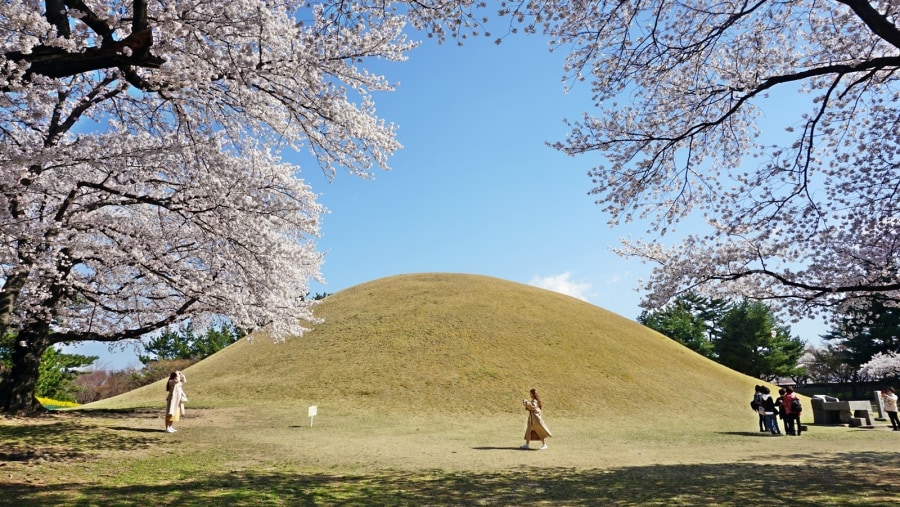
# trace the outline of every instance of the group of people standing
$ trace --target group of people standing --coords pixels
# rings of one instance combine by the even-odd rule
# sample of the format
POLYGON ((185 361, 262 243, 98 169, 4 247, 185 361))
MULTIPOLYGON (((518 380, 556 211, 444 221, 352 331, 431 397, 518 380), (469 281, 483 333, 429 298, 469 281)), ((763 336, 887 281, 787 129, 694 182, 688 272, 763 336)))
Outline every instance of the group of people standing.
POLYGON ((799 399, 790 386, 778 390, 779 397, 772 399, 770 388, 757 384, 751 406, 759 414, 759 432, 769 432, 774 435, 783 435, 778 420, 780 419, 784 421, 785 434, 793 436, 800 436, 803 428, 800 422, 800 417, 802 409, 799 399))
MULTIPOLYGON (((772 399, 769 387, 757 384, 752 402, 750 407, 758 412, 760 432, 770 432, 774 435, 781 435, 778 419, 783 419, 786 435, 800 435, 803 427, 800 423, 800 414, 802 410, 799 400, 790 386, 778 390, 779 397, 772 399)), ((898 397, 893 387, 887 387, 881 393, 884 411, 887 415, 894 431, 900 431, 900 418, 898 418, 898 397)))

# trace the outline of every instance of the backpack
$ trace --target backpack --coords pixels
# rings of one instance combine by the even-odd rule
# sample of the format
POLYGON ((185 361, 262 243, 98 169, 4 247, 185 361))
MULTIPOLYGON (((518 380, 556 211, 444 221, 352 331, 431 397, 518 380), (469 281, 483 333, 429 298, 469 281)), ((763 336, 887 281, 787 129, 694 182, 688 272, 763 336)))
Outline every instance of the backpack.
POLYGON ((752 400, 750 403, 751 408, 756 412, 761 405, 762 397, 759 393, 755 393, 752 400))
POLYGON ((791 413, 798 413, 802 412, 802 406, 800 401, 798 398, 794 397, 792 400, 790 408, 791 408, 791 413))

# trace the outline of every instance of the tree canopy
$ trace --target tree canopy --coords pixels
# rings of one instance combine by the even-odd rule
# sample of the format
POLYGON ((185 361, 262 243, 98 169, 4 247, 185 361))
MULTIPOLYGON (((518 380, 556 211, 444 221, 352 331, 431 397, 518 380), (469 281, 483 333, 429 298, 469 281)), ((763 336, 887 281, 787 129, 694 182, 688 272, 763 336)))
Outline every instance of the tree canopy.
MULTIPOLYGON (((712 297, 769 301, 798 318, 839 313, 874 293, 895 305, 900 301, 897 254, 900 235, 899 194, 900 139, 897 88, 900 65, 900 4, 896 0, 776 1, 628 0, 584 2, 501 1, 500 15, 511 17, 511 31, 544 32, 553 48, 566 54, 565 77, 570 84, 588 80, 593 91, 593 108, 568 122, 570 133, 552 146, 572 155, 594 154, 602 161, 589 171, 596 200, 610 215, 612 225, 642 219, 649 222, 648 237, 624 240, 618 253, 643 259, 657 266, 644 284, 646 309, 660 308, 677 295, 692 291, 712 297), (703 217, 705 228, 689 222, 694 233, 667 239, 687 217, 703 217)), ((453 35, 478 30, 479 18, 460 16, 462 21, 450 27, 453 35)), ((475 2, 450 2, 435 10, 452 19, 451 8, 475 2)))
POLYGON ((399 2, 365 1, 171 0, 27 0, 0 3, 0 264, 0 334, 16 332, 12 378, 0 391, 0 407, 14 411, 29 405, 41 355, 51 344, 84 340, 111 341, 136 338, 171 325, 224 315, 242 329, 267 328, 275 338, 303 332, 302 322, 315 322, 306 294, 308 281, 319 276, 320 255, 314 247, 321 207, 300 176, 301 168, 281 160, 284 150, 309 151, 320 169, 333 176, 339 168, 367 178, 399 148, 393 126, 376 116, 372 93, 393 90, 389 80, 362 67, 369 60, 401 61, 414 45, 403 33, 405 22, 440 40, 485 34, 486 14, 509 18, 509 31, 544 32, 553 47, 567 52, 566 77, 591 82, 596 109, 570 121, 571 134, 554 146, 570 154, 599 153, 606 161, 592 170, 593 193, 615 223, 645 217, 654 223, 650 240, 625 241, 621 251, 659 264, 646 284, 650 309, 687 290, 782 301, 796 315, 846 304, 874 291, 896 303, 900 288, 896 260, 900 130, 897 126, 896 87, 900 42, 896 1, 839 0, 835 2, 658 1, 574 2, 502 1, 494 12, 475 0, 399 2), (807 113, 783 120, 785 133, 775 145, 760 141, 758 123, 767 95, 782 90, 809 99, 807 113), (709 230, 667 247, 661 235, 697 209, 706 217, 709 230))
POLYGON ((150 338, 144 345, 144 353, 138 355, 138 359, 145 365, 152 362, 182 359, 196 361, 206 358, 233 343, 242 337, 242 332, 226 322, 220 325, 208 328, 204 333, 197 333, 189 324, 177 329, 168 329, 161 333, 150 338))
POLYGON ((315 322, 307 289, 309 280, 318 278, 321 256, 314 244, 322 208, 300 176, 301 168, 280 159, 285 149, 311 152, 317 169, 332 175, 340 168, 367 178, 376 168, 387 168, 387 157, 399 148, 393 126, 376 117, 371 93, 393 89, 384 78, 360 66, 371 58, 398 62, 413 45, 402 32, 405 16, 379 2, 274 2, 259 0, 123 1, 27 0, 0 3, 0 274, 0 334, 17 333, 10 374, 0 393, 0 407, 11 412, 34 407, 33 392, 41 355, 51 344, 89 340, 109 342, 138 337, 189 320, 196 324, 225 315, 240 329, 266 329, 277 339, 304 332, 304 322, 315 322))
POLYGON ((798 337, 790 337, 790 328, 777 325, 772 309, 763 303, 745 300, 729 309, 721 319, 721 334, 714 343, 714 348, 718 362, 735 370, 760 379, 771 381, 779 377, 796 377, 802 370, 799 361, 804 352, 804 342, 798 337))
POLYGON ((879 354, 887 354, 900 351, 900 309, 886 304, 881 298, 869 299, 862 305, 841 315, 840 322, 831 328, 823 339, 835 344, 842 351, 845 362, 856 372, 866 363, 879 354))
POLYGON ((823 347, 809 346, 801 359, 801 364, 805 370, 806 378, 813 382, 845 384, 849 384, 858 379, 858 368, 848 364, 848 353, 842 345, 831 343, 823 347))
POLYGON ((693 293, 678 295, 672 303, 660 309, 652 311, 645 311, 637 318, 638 322, 671 338, 706 357, 715 359, 714 343, 720 333, 718 322, 728 309, 728 304, 723 300, 714 300, 699 296, 693 293))
POLYGON ((677 296, 674 302, 659 310, 641 313, 639 322, 681 343, 695 351, 734 370, 761 379, 770 381, 780 377, 795 377, 804 372, 800 360, 804 350, 804 342, 798 337, 790 337, 790 327, 779 325, 773 310, 764 303, 745 300, 737 304, 731 304, 723 300, 705 298, 692 293, 677 296))
POLYGON ((625 241, 619 252, 645 259, 657 265, 646 284, 648 309, 658 308, 678 293, 693 290, 714 296, 738 295, 776 302, 799 319, 852 303, 873 292, 887 296, 894 305, 900 298, 897 255, 900 236, 900 171, 900 136, 897 89, 900 66, 900 3, 894 0, 790 1, 625 1, 505 3, 511 12, 543 28, 557 47, 567 52, 570 77, 591 81, 596 109, 570 121, 571 134, 555 145, 569 154, 596 153, 603 162, 590 171, 594 195, 616 224, 644 217, 654 223, 653 237, 625 241), (690 214, 703 216, 708 228, 667 245, 662 236, 690 214), (760 119, 784 128, 780 136, 761 137, 760 119), (767 111, 776 96, 793 107, 767 111))
POLYGON ((878 353, 873 356, 871 360, 864 364, 861 369, 861 375, 876 380, 889 379, 894 380, 900 378, 900 352, 894 352, 890 353, 878 353))

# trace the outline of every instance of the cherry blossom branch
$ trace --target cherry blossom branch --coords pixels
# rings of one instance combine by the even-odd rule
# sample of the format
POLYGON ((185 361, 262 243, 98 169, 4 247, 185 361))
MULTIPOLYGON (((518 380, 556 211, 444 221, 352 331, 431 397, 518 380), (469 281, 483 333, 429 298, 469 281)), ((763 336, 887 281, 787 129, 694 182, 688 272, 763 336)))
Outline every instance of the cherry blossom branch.
MULTIPOLYGON (((88 331, 70 331, 51 334, 52 343, 60 343, 84 341, 114 342, 131 339, 139 338, 154 331, 160 330, 177 322, 190 314, 190 308, 200 300, 197 298, 188 298, 180 307, 170 313, 165 317, 147 324, 122 331, 114 335, 110 335, 88 331)), ((108 310, 116 310, 111 308, 105 308, 108 310)))
MULTIPOLYGON (((28 62, 29 66, 25 76, 37 74, 52 78, 63 78, 103 69, 119 68, 126 72, 129 67, 160 68, 165 60, 151 54, 150 49, 153 45, 153 37, 147 18, 147 4, 145 0, 134 1, 135 16, 132 25, 133 31, 121 41, 116 41, 111 27, 91 10, 82 0, 46 0, 47 10, 45 16, 48 22, 57 27, 57 33, 64 38, 71 35, 69 28, 69 16, 64 7, 74 9, 82 13, 79 20, 89 27, 98 37, 101 43, 99 47, 90 47, 78 52, 71 52, 55 46, 41 45, 32 48, 29 52, 13 51, 6 53, 6 58, 15 62, 28 62)), ((149 83, 139 79, 135 75, 131 75, 132 85, 148 91, 149 83)))
POLYGON ((839 0, 837 1, 850 7, 854 12, 871 30, 875 34, 895 47, 900 48, 900 31, 892 21, 877 11, 870 2, 863 0, 839 0))

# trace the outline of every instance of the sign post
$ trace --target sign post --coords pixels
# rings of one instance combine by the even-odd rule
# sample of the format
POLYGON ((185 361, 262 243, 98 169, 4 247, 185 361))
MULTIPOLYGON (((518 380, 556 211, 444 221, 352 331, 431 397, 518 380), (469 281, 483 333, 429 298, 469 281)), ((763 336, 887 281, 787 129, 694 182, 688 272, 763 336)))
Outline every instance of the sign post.
POLYGON ((314 405, 309 407, 308 411, 308 415, 310 419, 310 427, 312 427, 314 422, 314 418, 317 414, 317 405, 314 405))

